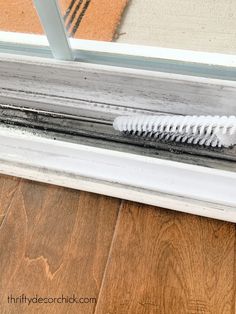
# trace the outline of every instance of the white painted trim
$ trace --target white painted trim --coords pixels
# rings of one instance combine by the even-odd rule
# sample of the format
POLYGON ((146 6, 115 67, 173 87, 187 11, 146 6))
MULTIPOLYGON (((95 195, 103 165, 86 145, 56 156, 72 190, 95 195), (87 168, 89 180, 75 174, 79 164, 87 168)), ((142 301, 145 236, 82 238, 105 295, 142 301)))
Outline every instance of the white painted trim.
MULTIPOLYGON (((34 4, 38 14, 46 35, 50 44, 50 47, 55 58, 65 60, 72 60, 74 59, 72 50, 71 49, 70 44, 67 37, 64 25, 64 22, 61 16, 60 10, 58 6, 57 0, 34 0, 34 4)), ((32 44, 32 39, 31 42, 32 44)))
MULTIPOLYGON (((17 55, 9 53, 0 53, 0 62, 6 62, 32 64, 42 66, 49 66, 52 68, 56 68, 67 69, 69 72, 75 69, 79 71, 81 69, 91 71, 103 71, 112 73, 137 75, 138 76, 158 78, 172 80, 177 80, 186 82, 190 82, 201 83, 207 85, 216 85, 220 86, 222 85, 235 88, 236 86, 236 81, 208 77, 194 76, 182 74, 170 73, 157 71, 153 71, 133 68, 126 68, 122 67, 99 64, 88 63, 84 62, 79 62, 59 60, 53 60, 41 57, 37 57, 22 55, 17 55)), ((46 37, 45 40, 39 41, 38 44, 39 47, 46 46, 46 37)))
POLYGON ((204 52, 195 51, 189 50, 175 49, 169 48, 138 45, 119 43, 88 40, 70 39, 71 43, 72 49, 77 50, 85 50, 93 52, 98 52, 124 55, 141 57, 167 60, 197 63, 231 67, 236 67, 236 55, 225 54, 204 52))
POLYGON ((31 180, 80 190, 109 196, 146 204, 188 213, 232 222, 236 222, 235 209, 230 207, 192 200, 187 200, 189 199, 146 190, 102 181, 92 180, 91 178, 87 178, 76 176, 67 175, 66 173, 60 173, 52 170, 45 172, 45 169, 32 168, 26 167, 23 165, 0 161, 0 172, 7 175, 11 175, 20 177, 31 180))
POLYGON ((1 173, 20 176, 27 178, 108 195, 186 212, 229 221, 236 222, 236 196, 235 192, 236 180, 236 173, 164 160, 87 146, 55 140, 34 135, 28 132, 4 127, 0 127, 0 169, 1 173))
POLYGON ((31 45, 45 47, 43 48, 49 47, 49 43, 47 37, 44 35, 40 35, 24 33, 12 32, 0 31, 0 42, 4 43, 5 41, 6 45, 8 43, 19 45, 31 45))
MULTIPOLYGON (((71 38, 69 40, 73 50, 80 51, 88 51, 96 53, 106 53, 120 55, 134 56, 139 57, 159 59, 192 63, 196 63, 208 65, 231 67, 236 68, 236 55, 225 54, 204 52, 158 47, 135 45, 121 43, 98 41, 77 39, 71 38)), ((7 32, 0 31, 0 42, 4 42, 14 44, 25 45, 48 48, 49 46, 46 36, 42 35, 7 32)))

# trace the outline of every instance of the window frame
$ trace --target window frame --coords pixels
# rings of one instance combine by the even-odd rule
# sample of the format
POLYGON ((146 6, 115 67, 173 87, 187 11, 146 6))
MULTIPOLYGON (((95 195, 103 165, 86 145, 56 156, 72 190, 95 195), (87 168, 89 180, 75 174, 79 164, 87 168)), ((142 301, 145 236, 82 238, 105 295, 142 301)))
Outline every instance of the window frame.
MULTIPOLYGON (((103 194, 196 214, 236 222, 236 197, 234 191, 236 183, 236 173, 234 169, 226 171, 213 166, 212 168, 202 165, 190 165, 182 161, 180 156, 178 161, 169 160, 158 157, 148 157, 141 154, 121 152, 116 149, 109 149, 69 142, 61 139, 47 139, 47 134, 40 135, 38 131, 34 131, 19 127, 10 127, 6 128, 3 124, 0 131, 0 143, 2 148, 0 152, 1 168, 1 173, 18 176, 26 178, 103 194), (142 169, 138 186, 137 181, 131 178, 136 169, 142 169), (147 186, 148 179, 150 175, 151 168, 156 175, 156 182, 152 177, 152 182, 147 186), (91 163, 99 168, 99 173, 91 170, 91 163), (160 175, 163 164, 167 170, 160 175), (167 186, 170 182, 170 189, 162 188, 167 186), (216 199, 215 195, 220 196, 220 201, 216 199), (85 150, 88 154, 82 158, 85 150), (84 168, 84 160, 88 166, 84 168)), ((22 110, 27 106, 36 112, 45 111, 56 114, 63 114, 61 104, 67 104, 65 94, 61 95, 61 89, 70 96, 74 85, 69 86, 67 79, 74 78, 76 73, 76 82, 80 87, 86 74, 86 82, 94 82, 92 88, 99 89, 99 93, 95 93, 91 99, 85 94, 80 97, 87 99, 78 109, 73 103, 69 113, 67 105, 64 110, 64 114, 68 114, 74 118, 80 115, 82 110, 89 110, 84 113, 86 119, 104 119, 103 113, 110 114, 110 119, 127 111, 126 106, 119 106, 113 109, 105 108, 103 101, 100 106, 90 107, 98 96, 98 102, 110 92, 109 96, 112 103, 117 96, 111 88, 112 76, 116 87, 120 91, 125 87, 137 92, 135 98, 147 102, 149 98, 147 87, 154 89, 148 80, 164 80, 165 84, 175 81, 177 85, 181 84, 180 92, 188 94, 188 88, 194 84, 195 88, 206 90, 214 86, 215 90, 221 90, 226 92, 225 97, 231 97, 234 90, 232 102, 236 96, 236 82, 223 80, 201 78, 140 70, 71 62, 33 57, 10 55, 0 55, 0 67, 4 76, 1 82, 1 103, 22 110), (43 98, 36 92, 44 89, 51 79, 54 85, 52 99, 50 97, 50 84, 47 98, 44 90, 43 98), (139 91, 134 84, 138 80, 143 81, 144 88, 139 91), (45 69, 47 73, 47 79, 45 82, 45 69), (148 95, 143 98, 143 93, 148 95)), ((214 92, 209 92, 209 102, 214 106, 214 92)), ((121 97, 120 101, 129 103, 125 90, 121 97)), ((79 98, 81 92, 75 90, 79 98)), ((134 112, 138 112, 135 106, 134 112)), ((233 164, 229 160, 229 166, 233 164)))
MULTIPOLYGON (((236 80, 236 55, 176 49, 137 45, 89 40, 69 38, 69 43, 72 50, 75 62, 105 65, 127 68, 178 74, 192 76, 230 80, 236 80)), ((53 59, 53 55, 51 49, 48 39, 46 35, 41 35, 21 33, 0 31, 0 53, 9 53, 21 56, 22 55, 42 58, 53 59)))
MULTIPOLYGON (((203 165, 192 165, 182 162, 137 154, 78 144, 58 139, 49 139, 46 135, 32 134, 30 130, 18 127, 5 127, 3 124, 0 128, 0 144, 2 148, 0 152, 0 172, 2 173, 107 195, 214 218, 236 222, 236 198, 233 188, 236 184, 236 172, 223 170, 216 167, 211 168, 203 165), (139 183, 132 177, 137 169, 141 169, 139 183), (152 172, 156 174, 156 181, 151 176, 152 172), (91 163, 96 171, 91 171, 91 163), (218 200, 214 197, 217 192, 218 200), (98 170, 95 165, 100 165, 98 170)), ((55 70, 66 69, 69 78, 82 71, 86 72, 94 77, 99 76, 104 85, 104 95, 109 92, 110 82, 107 78, 110 73, 120 80, 115 82, 120 90, 124 89, 127 84, 127 74, 144 82, 154 79, 162 80, 168 83, 174 81, 181 86, 183 93, 192 84, 199 89, 209 90, 213 85, 228 91, 227 97, 232 97, 231 104, 236 98, 236 56, 230 55, 123 44, 74 39, 69 39, 77 63, 73 62, 53 59, 53 55, 50 49, 49 41, 45 35, 35 35, 4 32, 0 32, 0 50, 8 54, 0 53, 0 66, 6 78, 6 87, 1 89, 0 99, 7 99, 7 104, 22 110, 26 103, 35 111, 45 110, 49 113, 78 116, 80 111, 87 112, 87 118, 96 119, 107 111, 111 118, 116 114, 122 114, 131 110, 126 104, 127 100, 123 93, 123 106, 111 109, 102 105, 95 110, 88 107, 95 100, 88 98, 86 103, 78 108, 71 103, 71 107, 62 106, 59 88, 65 89, 69 95, 71 91, 67 83, 60 83, 55 90, 54 98, 45 97, 44 101, 39 100, 33 84, 28 85, 27 92, 23 98, 25 85, 21 87, 21 82, 25 82, 29 74, 27 66, 35 67, 36 73, 55 70), (15 69, 21 68, 17 85, 15 69)), ((136 94, 136 100, 148 101, 148 95, 142 96, 151 90, 143 88, 141 92, 136 94)), ((38 87, 43 86, 43 80, 38 82, 38 87)), ((152 84, 151 92, 155 93, 155 88, 152 84)), ((209 92, 209 101, 214 101, 209 92)), ((114 97, 111 90, 110 100, 114 97)), ((133 108, 134 112, 138 112, 137 108, 133 108)), ((28 78, 33 82, 33 76, 28 78)))

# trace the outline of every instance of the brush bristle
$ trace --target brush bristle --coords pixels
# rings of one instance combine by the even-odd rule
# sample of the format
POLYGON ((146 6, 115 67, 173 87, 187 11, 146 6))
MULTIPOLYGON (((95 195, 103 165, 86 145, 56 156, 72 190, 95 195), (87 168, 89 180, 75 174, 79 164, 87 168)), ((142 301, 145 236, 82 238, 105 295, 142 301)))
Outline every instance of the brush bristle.
POLYGON ((127 135, 150 138, 158 140, 179 142, 184 143, 216 147, 229 147, 236 144, 236 116, 230 116, 229 117, 223 116, 184 116, 178 115, 140 116, 124 116, 118 117, 114 120, 113 127, 117 130, 127 135))

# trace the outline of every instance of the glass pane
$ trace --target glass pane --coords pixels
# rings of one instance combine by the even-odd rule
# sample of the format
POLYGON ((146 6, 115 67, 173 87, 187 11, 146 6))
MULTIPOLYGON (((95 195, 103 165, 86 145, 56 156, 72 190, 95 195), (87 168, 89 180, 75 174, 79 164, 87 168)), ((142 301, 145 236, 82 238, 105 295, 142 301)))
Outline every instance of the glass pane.
POLYGON ((70 36, 77 38, 119 42, 124 43, 182 49, 236 54, 236 1, 228 0, 202 0, 200 1, 192 0, 106 0, 59 0, 67 29, 70 36))
POLYGON ((40 23, 39 18, 33 4, 33 0, 0 0, 0 31, 4 31, 17 32, 27 33, 42 34, 43 30, 40 23))

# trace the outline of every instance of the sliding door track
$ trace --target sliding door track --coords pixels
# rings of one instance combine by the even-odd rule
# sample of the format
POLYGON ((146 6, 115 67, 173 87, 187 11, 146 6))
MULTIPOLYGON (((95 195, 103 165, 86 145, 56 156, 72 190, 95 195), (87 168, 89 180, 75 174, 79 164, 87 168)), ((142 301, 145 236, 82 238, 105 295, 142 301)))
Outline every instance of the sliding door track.
POLYGON ((218 168, 232 171, 236 171, 236 148, 227 149, 223 148, 209 148, 193 145, 178 143, 166 143, 144 138, 138 138, 125 136, 114 130, 111 121, 99 119, 81 117, 51 112, 4 105, 0 105, 0 121, 3 125, 23 128, 31 132, 57 139, 79 143, 121 151, 124 151, 152 157, 156 157, 170 160, 184 162, 192 164, 218 168))
POLYGON ((45 60, 25 57, 17 58, 7 55, 0 58, 0 171, 3 173, 122 198, 168 208, 236 222, 236 148, 208 148, 192 145, 169 143, 142 138, 137 138, 125 136, 114 130, 112 125, 114 118, 120 115, 149 114, 216 115, 236 115, 236 82, 232 81, 191 77, 179 75, 95 65, 45 60))

